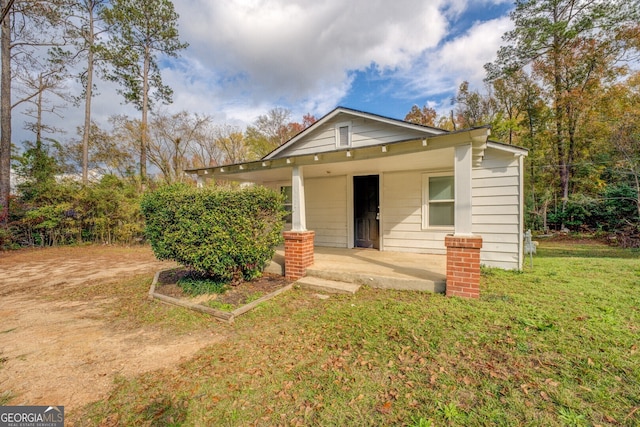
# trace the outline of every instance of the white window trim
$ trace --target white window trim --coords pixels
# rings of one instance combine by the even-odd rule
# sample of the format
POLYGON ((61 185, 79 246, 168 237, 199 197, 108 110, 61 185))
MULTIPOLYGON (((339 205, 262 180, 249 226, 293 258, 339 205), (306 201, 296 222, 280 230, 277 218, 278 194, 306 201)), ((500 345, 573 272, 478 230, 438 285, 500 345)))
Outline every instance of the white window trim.
POLYGON ((350 121, 346 122, 341 122, 336 124, 335 127, 335 144, 336 148, 344 148, 351 147, 352 145, 352 123, 353 122, 350 121), (342 128, 343 127, 347 127, 348 129, 348 138, 347 145, 345 146, 340 145, 340 128, 342 128))
MULTIPOLYGON (((293 201, 292 199, 287 202, 286 199, 284 205, 285 207, 289 206, 290 208, 288 216, 292 216, 293 210, 293 201)), ((279 185, 279 191, 282 195, 284 189, 287 188, 292 188, 292 186, 289 182, 289 184, 285 184, 279 185)), ((290 225, 292 224, 292 220, 289 218, 285 223, 285 224, 290 225)))
MULTIPOLYGON (((292 181, 282 180, 280 181, 272 181, 263 183, 264 186, 280 193, 282 189, 282 187, 292 187, 292 181)), ((292 222, 285 222, 285 230, 290 230, 292 225, 292 222)), ((292 206, 292 203, 286 204, 292 206)))
MULTIPOLYGON (((454 231, 456 225, 446 226, 429 226, 429 177, 449 176, 454 178, 454 186, 455 184, 455 178, 454 171, 450 171, 448 172, 426 173, 422 174, 422 230, 447 231, 454 231)), ((452 199, 454 206, 454 213, 456 208, 456 203, 455 199, 452 199)), ((454 215, 454 224, 455 222, 455 213, 454 215)), ((448 202, 448 200, 440 202, 448 202)))

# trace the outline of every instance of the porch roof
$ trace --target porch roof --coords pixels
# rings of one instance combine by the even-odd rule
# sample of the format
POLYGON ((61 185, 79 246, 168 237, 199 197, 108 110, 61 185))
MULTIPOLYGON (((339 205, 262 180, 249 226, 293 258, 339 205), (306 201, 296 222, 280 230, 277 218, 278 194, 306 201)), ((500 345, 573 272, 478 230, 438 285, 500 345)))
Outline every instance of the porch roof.
MULTIPOLYGON (((490 129, 485 127, 471 129, 423 138, 356 148, 352 147, 321 153, 279 157, 229 165, 191 169, 184 172, 195 174, 200 178, 213 178, 233 181, 256 182, 287 180, 291 178, 291 167, 305 166, 305 177, 310 177, 406 170, 429 169, 453 169, 454 159, 454 146, 471 142, 473 149, 473 165, 479 165, 488 146, 494 146, 499 149, 507 149, 502 145, 488 141, 490 129)), ((526 150, 508 146, 508 149, 516 154, 526 154, 526 150)))

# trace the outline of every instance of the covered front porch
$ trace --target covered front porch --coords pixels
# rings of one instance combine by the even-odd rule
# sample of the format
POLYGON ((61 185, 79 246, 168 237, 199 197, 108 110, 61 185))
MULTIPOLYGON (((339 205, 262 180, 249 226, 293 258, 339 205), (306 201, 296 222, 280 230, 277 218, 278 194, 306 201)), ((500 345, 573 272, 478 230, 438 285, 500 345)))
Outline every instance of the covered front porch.
MULTIPOLYGON (((259 184, 276 189, 288 186, 291 194, 289 207, 291 212, 290 229, 284 232, 285 247, 282 253, 285 277, 295 280, 308 276, 334 280, 344 280, 373 286, 446 292, 448 296, 478 297, 479 291, 481 237, 472 234, 472 168, 481 162, 487 145, 488 129, 479 128, 440 135, 358 147, 339 148, 331 151, 299 153, 239 164, 196 169, 199 185, 210 179, 216 179, 259 184), (414 220, 425 209, 421 187, 425 171, 453 176, 455 208, 451 210, 452 221, 443 227, 414 220), (356 214, 362 201, 355 197, 355 178, 376 176, 375 185, 368 187, 377 193, 365 201, 368 222, 377 225, 366 228, 379 230, 372 245, 378 251, 357 249, 359 237, 356 214), (448 255, 425 255, 406 251, 394 252, 399 242, 415 237, 422 249, 448 255), (411 173, 414 179, 403 182, 396 177, 403 173, 411 173), (403 187, 417 188, 418 195, 403 193, 403 187), (332 187, 327 184, 332 178, 341 184, 332 187), (406 206, 417 201, 420 206, 406 206), (391 186, 394 175, 396 188, 391 186)), ((405 244, 402 249, 413 249, 405 244)))
MULTIPOLYGON (((306 269, 307 276, 386 289, 413 290, 445 293, 446 271, 446 255, 435 255, 410 253, 388 252, 369 249, 357 249, 314 247, 314 263, 306 269)), ((277 274, 283 274, 285 262, 284 247, 279 247, 276 252, 272 263, 266 271, 277 274)))

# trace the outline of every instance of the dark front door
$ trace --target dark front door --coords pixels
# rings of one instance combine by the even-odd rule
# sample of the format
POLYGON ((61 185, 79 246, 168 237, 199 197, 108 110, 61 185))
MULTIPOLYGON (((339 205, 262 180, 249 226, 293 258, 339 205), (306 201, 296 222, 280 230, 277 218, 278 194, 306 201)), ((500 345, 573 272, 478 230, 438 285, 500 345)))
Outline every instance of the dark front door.
POLYGON ((354 210, 355 216, 354 220, 355 228, 355 247, 371 248, 380 249, 379 238, 379 176, 376 175, 354 177, 354 210))

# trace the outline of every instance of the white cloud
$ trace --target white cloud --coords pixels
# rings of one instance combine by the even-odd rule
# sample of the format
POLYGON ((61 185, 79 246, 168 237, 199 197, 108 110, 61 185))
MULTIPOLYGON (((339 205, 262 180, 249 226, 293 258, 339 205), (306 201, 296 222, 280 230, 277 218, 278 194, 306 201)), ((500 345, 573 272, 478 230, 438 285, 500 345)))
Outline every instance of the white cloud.
POLYGON ((502 41, 501 38, 504 33, 512 28, 512 24, 508 17, 501 18, 480 22, 476 22, 464 33, 443 43, 438 48, 427 50, 420 60, 416 62, 412 71, 404 76, 408 82, 408 90, 414 93, 423 93, 425 97, 434 96, 455 92, 462 81, 468 81, 472 88, 482 90, 485 74, 484 65, 493 60, 502 41))
POLYGON ((467 80, 476 84, 480 83, 485 76, 484 65, 494 59, 501 42, 502 35, 511 28, 511 22, 507 16, 506 17, 483 22, 478 22, 465 34, 443 45, 436 63, 439 71, 447 70, 448 73, 459 76, 459 79, 467 80))
POLYGON ((349 90, 349 70, 362 70, 374 64, 382 70, 407 69, 425 49, 434 48, 446 34, 448 24, 442 9, 446 5, 445 1, 419 2, 412 0, 388 0, 316 1, 299 1, 294 3, 284 0, 210 2, 206 0, 181 1, 176 7, 181 16, 181 30, 183 37, 191 43, 190 54, 200 59, 205 67, 220 74, 222 90, 231 95, 248 97, 247 104, 278 103, 300 103, 327 112, 326 105, 334 105, 349 90))
MULTIPOLYGON (((511 25, 506 17, 489 21, 484 9, 511 2, 511 0, 325 0, 181 0, 173 2, 180 16, 179 27, 181 40, 191 43, 176 62, 160 61, 171 66, 162 68, 163 81, 174 89, 174 103, 167 108, 170 113, 184 110, 213 116, 219 122, 247 124, 276 105, 292 108, 294 119, 308 112, 319 116, 333 109, 351 90, 356 71, 375 70, 380 73, 380 80, 372 82, 379 97, 401 97, 430 99, 454 91, 462 80, 468 80, 476 87, 480 87, 484 75, 483 64, 492 60, 500 44, 500 37, 511 25)), ((130 105, 124 105, 113 83, 98 81, 100 95, 94 99, 94 119, 106 128, 109 115, 121 113, 137 116, 138 112, 130 105)), ((82 123, 82 109, 68 109, 64 122, 70 131, 63 139, 74 136, 76 127, 82 123)), ((15 114, 14 129, 22 128, 20 116, 15 114)))

